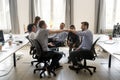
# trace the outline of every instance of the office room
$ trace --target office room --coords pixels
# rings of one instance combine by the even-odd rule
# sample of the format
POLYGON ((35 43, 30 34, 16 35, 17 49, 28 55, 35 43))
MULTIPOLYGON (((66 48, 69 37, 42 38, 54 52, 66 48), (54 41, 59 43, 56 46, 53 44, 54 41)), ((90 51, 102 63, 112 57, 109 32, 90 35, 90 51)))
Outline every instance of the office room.
POLYGON ((120 80, 120 49, 120 8, 119 10, 120 4, 120 0, 0 0, 0 80, 120 80))

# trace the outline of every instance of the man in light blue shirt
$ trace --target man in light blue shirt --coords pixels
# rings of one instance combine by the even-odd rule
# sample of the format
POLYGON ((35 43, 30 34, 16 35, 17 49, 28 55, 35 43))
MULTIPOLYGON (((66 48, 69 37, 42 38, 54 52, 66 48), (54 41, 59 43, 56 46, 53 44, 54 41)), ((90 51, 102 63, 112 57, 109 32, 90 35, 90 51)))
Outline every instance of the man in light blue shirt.
POLYGON ((92 45, 93 39, 93 35, 90 30, 86 29, 88 30, 82 31, 77 32, 77 35, 81 36, 82 40, 82 42, 80 46, 79 45, 78 49, 83 48, 81 49, 86 49, 90 50, 92 45))
POLYGON ((73 65, 68 67, 71 69, 73 69, 78 67, 78 63, 77 62, 79 57, 85 56, 87 54, 83 54, 82 51, 86 50, 90 50, 92 46, 93 40, 93 35, 91 31, 89 29, 88 31, 89 25, 89 23, 87 22, 83 22, 82 21, 81 26, 82 31, 72 31, 72 30, 70 31, 78 35, 79 36, 81 36, 82 40, 82 41, 79 47, 74 51, 70 53, 70 60, 72 61, 73 65))
MULTIPOLYGON (((67 32, 60 32, 62 33, 58 33, 53 36, 50 38, 49 38, 48 42, 52 42, 53 44, 54 45, 58 47, 63 45, 64 44, 68 34, 67 32)), ((66 24, 62 23, 60 25, 60 30, 64 30, 65 25, 66 24)))

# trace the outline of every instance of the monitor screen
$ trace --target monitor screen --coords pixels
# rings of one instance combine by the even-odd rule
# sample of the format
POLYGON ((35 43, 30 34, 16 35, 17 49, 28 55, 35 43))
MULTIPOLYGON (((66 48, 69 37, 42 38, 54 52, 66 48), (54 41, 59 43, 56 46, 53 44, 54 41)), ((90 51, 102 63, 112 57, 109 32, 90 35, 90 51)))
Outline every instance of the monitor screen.
POLYGON ((0 31, 0 42, 4 42, 3 43, 5 42, 4 37, 3 31, 1 29, 0 31))
POLYGON ((113 32, 113 37, 120 37, 120 25, 118 24, 116 25, 114 25, 113 32))

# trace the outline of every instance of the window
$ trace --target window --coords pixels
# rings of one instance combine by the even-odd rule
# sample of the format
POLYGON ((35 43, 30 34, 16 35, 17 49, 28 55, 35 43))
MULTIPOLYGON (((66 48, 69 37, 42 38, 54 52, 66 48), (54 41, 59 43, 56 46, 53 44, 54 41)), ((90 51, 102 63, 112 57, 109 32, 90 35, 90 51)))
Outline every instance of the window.
POLYGON ((61 22, 65 22, 65 0, 34 0, 35 4, 34 3, 35 7, 35 16, 39 16, 43 19, 41 20, 45 20, 47 24, 48 28, 57 29, 58 29, 61 22))
POLYGON ((106 0, 106 29, 113 29, 113 25, 118 24, 116 23, 120 23, 120 7, 119 3, 120 5, 120 0, 106 0))
POLYGON ((9 4, 9 0, 0 0, 0 29, 5 30, 10 30, 11 28, 10 15, 9 4))

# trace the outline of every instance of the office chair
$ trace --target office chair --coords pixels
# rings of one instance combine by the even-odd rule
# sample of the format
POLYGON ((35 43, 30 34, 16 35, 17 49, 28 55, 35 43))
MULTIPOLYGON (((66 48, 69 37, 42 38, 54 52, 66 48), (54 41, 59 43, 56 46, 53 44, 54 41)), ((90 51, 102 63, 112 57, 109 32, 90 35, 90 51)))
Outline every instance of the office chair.
POLYGON ((84 56, 84 55, 81 57, 80 57, 83 61, 83 66, 80 66, 77 70, 76 68, 76 73, 80 72, 79 71, 79 70, 84 69, 88 71, 89 71, 90 75, 93 75, 92 71, 89 69, 92 68, 94 73, 95 71, 96 73, 96 67, 92 66, 87 66, 87 60, 95 60, 95 59, 97 56, 95 49, 95 46, 97 42, 100 38, 98 38, 93 44, 91 48, 91 50, 87 50, 83 51, 83 54, 88 54, 84 56))
POLYGON ((55 72, 53 70, 49 70, 50 62, 50 58, 44 54, 48 53, 46 51, 45 53, 42 49, 42 47, 38 40, 35 39, 34 41, 35 43, 35 47, 37 55, 37 58, 39 63, 43 63, 45 65, 41 68, 38 68, 34 69, 34 73, 36 73, 36 71, 41 71, 40 74, 40 78, 42 78, 42 74, 44 74, 46 70, 47 72, 48 70, 48 74, 51 75, 51 73, 55 76, 56 76, 55 72))
POLYGON ((31 61, 31 65, 34 65, 34 63, 38 63, 35 65, 37 69, 39 64, 40 64, 37 59, 36 56, 36 52, 34 44, 34 40, 29 39, 29 36, 26 36, 26 37, 29 41, 31 45, 30 48, 29 54, 33 56, 31 57, 35 60, 31 61))

